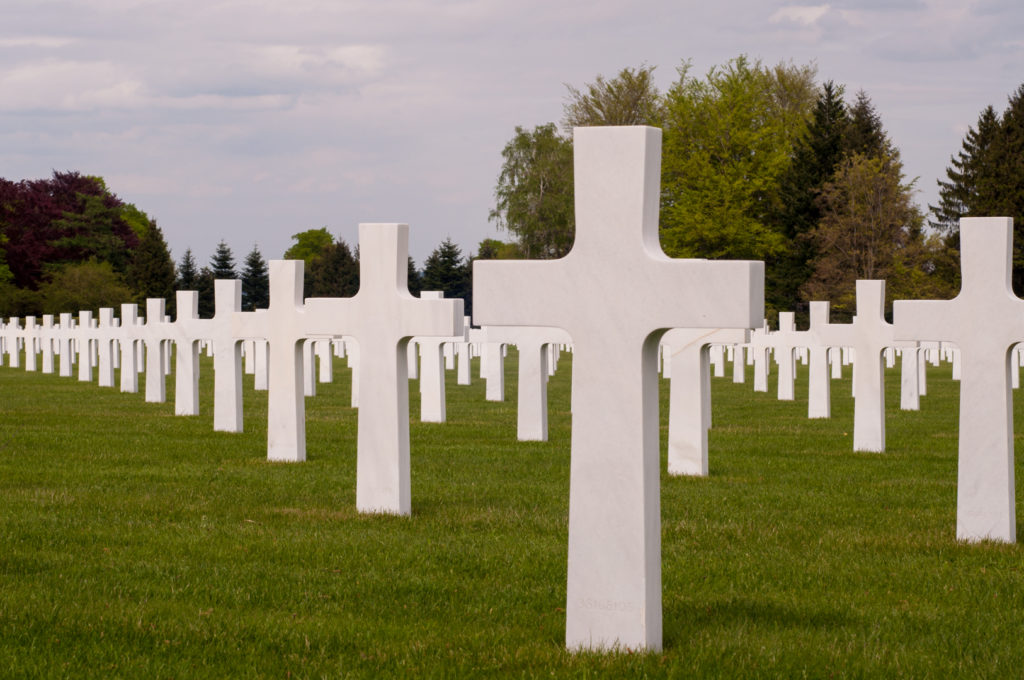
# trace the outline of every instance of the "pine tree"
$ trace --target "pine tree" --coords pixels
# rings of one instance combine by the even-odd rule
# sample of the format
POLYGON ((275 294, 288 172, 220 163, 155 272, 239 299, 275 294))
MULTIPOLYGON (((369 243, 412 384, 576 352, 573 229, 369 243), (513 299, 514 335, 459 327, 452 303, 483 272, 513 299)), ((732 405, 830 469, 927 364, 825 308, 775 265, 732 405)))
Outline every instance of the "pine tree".
POLYGON ((886 156, 892 156, 897 153, 894 147, 884 130, 881 119, 869 97, 865 91, 861 90, 857 93, 855 102, 848 112, 848 123, 842 145, 844 156, 850 157, 857 153, 869 158, 876 158, 886 156))
POLYGON ((462 258, 461 249, 448 237, 434 250, 425 262, 420 283, 422 290, 435 291, 443 291, 446 298, 463 298, 465 305, 465 314, 471 314, 471 284, 469 263, 462 258))
POLYGON ((233 254, 225 241, 221 240, 218 244, 210 262, 210 267, 215 279, 234 279, 238 278, 235 266, 235 262, 233 254))
POLYGON ((198 311, 200 318, 207 319, 213 318, 215 314, 215 273, 208 267, 203 267, 197 275, 194 289, 198 292, 198 311))
POLYGON ((269 276, 267 263, 262 256, 256 244, 246 257, 244 263, 244 269, 242 273, 242 310, 251 311, 255 309, 265 309, 269 307, 269 276))
POLYGON ((420 273, 417 269, 413 258, 409 255, 408 260, 407 285, 409 290, 412 295, 418 297, 420 292, 423 290, 422 283, 422 278, 420 273))
POLYGON ((813 272, 813 260, 817 253, 813 242, 808 236, 818 224, 822 215, 817 199, 823 187, 832 177, 844 155, 843 136, 849 125, 843 97, 843 88, 832 81, 823 84, 806 134, 795 145, 792 162, 780 179, 778 187, 778 210, 772 220, 776 228, 787 240, 786 254, 768 260, 766 264, 766 304, 776 310, 792 310, 797 308, 800 288, 813 272))
POLYGON ((947 181, 938 180, 939 190, 939 206, 929 206, 935 219, 928 221, 931 227, 947 235, 952 235, 959 231, 959 218, 972 213, 972 209, 980 207, 976 198, 979 173, 986 174, 991 164, 991 148, 1000 130, 1000 120, 991 104, 983 110, 979 118, 976 129, 972 127, 968 129, 957 156, 950 159, 951 166, 946 169, 947 181))
POLYGON ((196 263, 190 248, 187 248, 177 266, 177 276, 175 284, 175 290, 197 290, 197 283, 199 274, 196 263))

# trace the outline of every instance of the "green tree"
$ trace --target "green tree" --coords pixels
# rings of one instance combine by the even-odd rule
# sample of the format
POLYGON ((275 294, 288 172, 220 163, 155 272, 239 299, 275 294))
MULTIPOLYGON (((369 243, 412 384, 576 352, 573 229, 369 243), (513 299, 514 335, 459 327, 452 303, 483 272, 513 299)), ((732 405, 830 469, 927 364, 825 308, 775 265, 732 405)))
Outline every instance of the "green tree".
POLYGON ((198 291, 198 311, 200 318, 207 319, 213 318, 215 314, 215 279, 218 278, 212 269, 204 266, 198 273, 196 277, 194 290, 198 291))
POLYGON ((57 268, 39 290, 44 313, 58 314, 64 312, 91 311, 95 312, 102 307, 117 307, 132 298, 132 291, 125 283, 121 275, 116 272, 110 262, 104 261, 90 260, 85 262, 68 264, 57 268))
POLYGON ((653 81, 654 66, 643 65, 636 69, 624 67, 614 79, 606 80, 599 74, 593 83, 586 84, 583 91, 566 84, 568 94, 564 106, 563 129, 570 135, 574 126, 641 125, 660 126, 664 115, 664 103, 653 81))
POLYGON ((1000 118, 991 105, 982 110, 976 127, 969 128, 962 142, 962 147, 956 157, 951 157, 951 166, 946 169, 947 181, 939 180, 939 206, 929 206, 934 218, 928 222, 931 227, 948 236, 958 234, 960 218, 980 207, 978 198, 979 184, 991 186, 989 177, 979 183, 979 178, 990 174, 993 163, 992 147, 1000 131, 1000 118))
POLYGON ((245 258, 242 276, 242 310, 251 311, 255 309, 265 309, 269 307, 269 279, 268 264, 259 251, 258 245, 254 244, 253 248, 245 258))
MULTIPOLYGON (((813 274, 802 287, 804 300, 830 300, 837 315, 848 318, 855 313, 855 281, 859 279, 889 279, 899 271, 905 280, 910 278, 908 271, 921 267, 923 217, 912 199, 913 181, 905 182, 898 156, 869 156, 854 154, 842 161, 832 181, 825 184, 818 200, 823 217, 809 235, 814 241, 818 255, 813 261, 813 274)), ((887 287, 887 298, 902 297, 901 281, 892 281, 887 287)))
POLYGON ((320 255, 312 259, 305 277, 306 297, 352 297, 359 291, 359 265, 346 242, 340 238, 325 248, 320 255))
POLYGON ((420 292, 423 290, 421 278, 421 275, 416 266, 415 262, 411 256, 408 257, 407 284, 409 290, 412 295, 418 297, 420 292))
POLYGON ((168 304, 173 306, 175 287, 175 267, 161 229, 154 223, 150 223, 141 236, 125 275, 125 280, 134 292, 133 301, 144 305, 147 298, 164 298, 168 304))
POLYGON ((176 290, 188 290, 192 291, 197 290, 199 272, 194 257, 190 248, 187 248, 176 268, 177 276, 175 286, 176 290))
POLYGON ((211 256, 210 267, 215 279, 234 279, 238 278, 235 260, 232 251, 225 241, 221 240, 218 244, 212 257, 211 256))
POLYGON ((308 230, 292 235, 295 243, 285 251, 283 259, 304 260, 307 266, 311 263, 313 259, 320 256, 326 249, 334 243, 334 238, 326 227, 308 230))
POLYGON ((935 218, 931 224, 945 233, 948 249, 955 251, 959 245, 959 219, 963 216, 1006 216, 1014 218, 1013 261, 1012 285, 1015 293, 1024 296, 1024 84, 1010 96, 1008 108, 998 117, 991 106, 982 111, 976 128, 969 128, 957 157, 952 159, 952 167, 947 168, 947 181, 939 181, 940 199, 938 206, 931 206, 935 218))
POLYGON ((570 249, 574 238, 574 225, 572 147, 571 141, 560 136, 554 123, 534 127, 532 131, 517 127, 513 138, 502 151, 503 163, 495 191, 496 203, 488 218, 501 229, 507 230, 516 240, 525 257, 532 259, 562 258, 570 249))
POLYGON ((425 261, 421 281, 422 290, 433 291, 443 291, 446 298, 460 298, 464 300, 466 314, 471 314, 472 303, 471 288, 471 276, 469 262, 463 258, 460 248, 452 242, 450 238, 446 238, 431 254, 425 261))
POLYGON ((843 88, 828 80, 821 86, 807 130, 796 139, 791 154, 792 161, 780 175, 776 187, 776 198, 769 221, 776 232, 782 236, 784 247, 766 259, 766 305, 775 311, 795 309, 801 299, 799 292, 814 270, 813 261, 817 254, 815 240, 806 237, 820 222, 822 215, 818 197, 823 187, 833 176, 844 155, 844 135, 850 126, 843 98, 843 88))
POLYGON ((478 245, 477 254, 474 259, 521 259, 523 256, 517 245, 513 243, 508 243, 494 239, 487 238, 480 241, 478 245))
POLYGON ((782 253, 785 239, 768 223, 767 214, 777 190, 777 181, 790 165, 794 140, 803 132, 812 102, 814 68, 782 64, 770 70, 741 56, 720 67, 713 67, 703 80, 690 76, 688 63, 679 68, 679 79, 667 93, 662 169, 661 243, 669 256, 744 259, 762 259, 782 253))

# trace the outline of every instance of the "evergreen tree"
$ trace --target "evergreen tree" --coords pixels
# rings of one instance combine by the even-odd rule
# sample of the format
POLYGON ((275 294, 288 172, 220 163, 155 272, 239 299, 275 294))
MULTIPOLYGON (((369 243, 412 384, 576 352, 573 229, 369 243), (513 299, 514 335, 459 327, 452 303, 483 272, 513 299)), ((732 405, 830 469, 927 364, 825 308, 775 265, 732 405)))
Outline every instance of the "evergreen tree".
POLYGON ((151 223, 141 236, 125 277, 128 284, 134 291, 134 301, 139 304, 144 304, 147 298, 163 298, 172 304, 175 288, 175 267, 161 230, 155 223, 151 223))
POLYGON ((198 291, 198 311, 200 318, 207 319, 213 318, 215 314, 215 284, 216 274, 208 267, 203 267, 199 272, 196 278, 194 290, 198 291))
POLYGON ((359 265, 346 242, 340 238, 323 249, 319 256, 312 259, 306 274, 306 297, 352 297, 359 291, 359 265))
POLYGON ((997 116, 991 105, 982 111, 976 128, 969 128, 956 158, 951 158, 952 167, 947 167, 947 181, 939 180, 940 194, 939 206, 930 206, 934 216, 931 225, 945 234, 948 248, 955 252, 959 245, 959 218, 965 216, 1008 216, 1014 218, 1013 263, 1012 289, 1019 295, 1024 295, 1024 84, 1009 98, 1009 105, 1001 116, 997 116))
POLYGON ((831 179, 844 154, 843 138, 849 124, 842 96, 843 89, 831 80, 822 85, 808 128, 795 144, 792 162, 779 178, 777 208, 772 220, 775 228, 785 239, 785 247, 781 254, 766 259, 766 306, 777 311, 797 309, 800 289, 810 276, 814 268, 812 262, 817 254, 815 243, 808 235, 818 225, 822 215, 817 199, 826 183, 831 179))
POLYGON ((218 244, 214 254, 211 259, 210 267, 215 279, 234 279, 238 278, 235 266, 235 262, 233 254, 225 241, 221 240, 218 244))
POLYGON ((191 249, 187 248, 182 257, 177 267, 177 276, 175 284, 175 289, 193 291, 197 289, 199 273, 191 249))
POLYGON ((265 309, 269 307, 269 275, 267 263, 262 256, 256 244, 246 257, 244 263, 244 269, 242 273, 242 310, 251 311, 255 309, 265 309))
POLYGON ((423 291, 420 272, 417 269, 413 258, 409 255, 408 260, 407 285, 410 292, 414 297, 418 297, 420 292, 423 291))
POLYGON ((471 314, 471 279, 469 262, 462 257, 461 250, 449 237, 434 250, 425 262, 420 283, 422 290, 433 291, 443 291, 446 298, 463 298, 465 305, 465 314, 471 314))
POLYGON ((856 96, 856 100, 848 113, 848 123, 842 145, 844 156, 859 154, 871 158, 876 158, 897 153, 894 147, 884 130, 880 117, 866 92, 859 90, 856 96))

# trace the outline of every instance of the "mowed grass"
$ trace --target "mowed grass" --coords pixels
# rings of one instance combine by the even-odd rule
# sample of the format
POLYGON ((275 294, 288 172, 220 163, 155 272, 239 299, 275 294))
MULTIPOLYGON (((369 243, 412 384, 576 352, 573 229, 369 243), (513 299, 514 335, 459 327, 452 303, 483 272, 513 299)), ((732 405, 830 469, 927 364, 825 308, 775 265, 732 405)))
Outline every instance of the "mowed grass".
MULTIPOLYGON (((521 444, 515 440, 515 352, 507 361, 507 401, 486 403, 482 381, 459 387, 448 372, 448 424, 419 424, 417 383, 411 382, 412 517, 361 516, 355 512, 355 411, 349 407, 350 373, 341 359, 335 362, 335 380, 306 401, 308 461, 299 465, 266 462, 266 392, 254 392, 246 375, 245 434, 212 432, 212 365, 204 358, 200 417, 174 417, 172 377, 165 405, 72 379, 0 367, 0 676, 137 678, 286 677, 1019 677, 1024 670, 1024 555, 1018 545, 962 544, 955 541, 957 387, 947 366, 931 369, 921 412, 899 412, 898 371, 887 372, 887 453, 853 453, 850 371, 832 384, 833 417, 825 422, 806 419, 806 368, 802 368, 795 402, 777 402, 773 374, 767 395, 727 378, 714 378, 709 478, 661 478, 664 651, 657 654, 570 654, 564 651, 571 357, 565 354, 549 386, 550 442, 521 444)), ((662 423, 667 423, 667 383, 662 380, 662 423)))

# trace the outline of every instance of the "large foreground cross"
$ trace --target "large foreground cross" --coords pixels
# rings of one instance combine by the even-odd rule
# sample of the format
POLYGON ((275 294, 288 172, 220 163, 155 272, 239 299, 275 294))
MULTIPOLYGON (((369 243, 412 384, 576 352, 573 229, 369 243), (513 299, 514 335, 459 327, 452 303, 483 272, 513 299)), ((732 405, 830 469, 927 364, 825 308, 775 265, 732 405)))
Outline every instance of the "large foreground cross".
POLYGON ((957 539, 972 541, 988 539, 1012 543, 1016 541, 1012 399, 1010 384, 1011 347, 1024 339, 1024 303, 1010 289, 1013 226, 1011 218, 962 218, 960 225, 962 280, 961 293, 951 301, 898 301, 894 303, 894 321, 896 338, 908 340, 940 340, 954 342, 961 351, 959 443, 957 497, 957 539))
POLYGON ((763 316, 763 263, 672 260, 661 251, 658 239, 661 132, 643 127, 576 128, 574 146, 576 233, 574 247, 564 259, 552 261, 480 261, 474 262, 474 321, 479 325, 551 326, 566 329, 574 343, 572 442, 571 446, 566 641, 569 648, 661 649, 662 628, 657 351, 662 332, 675 327, 753 327, 763 316))

